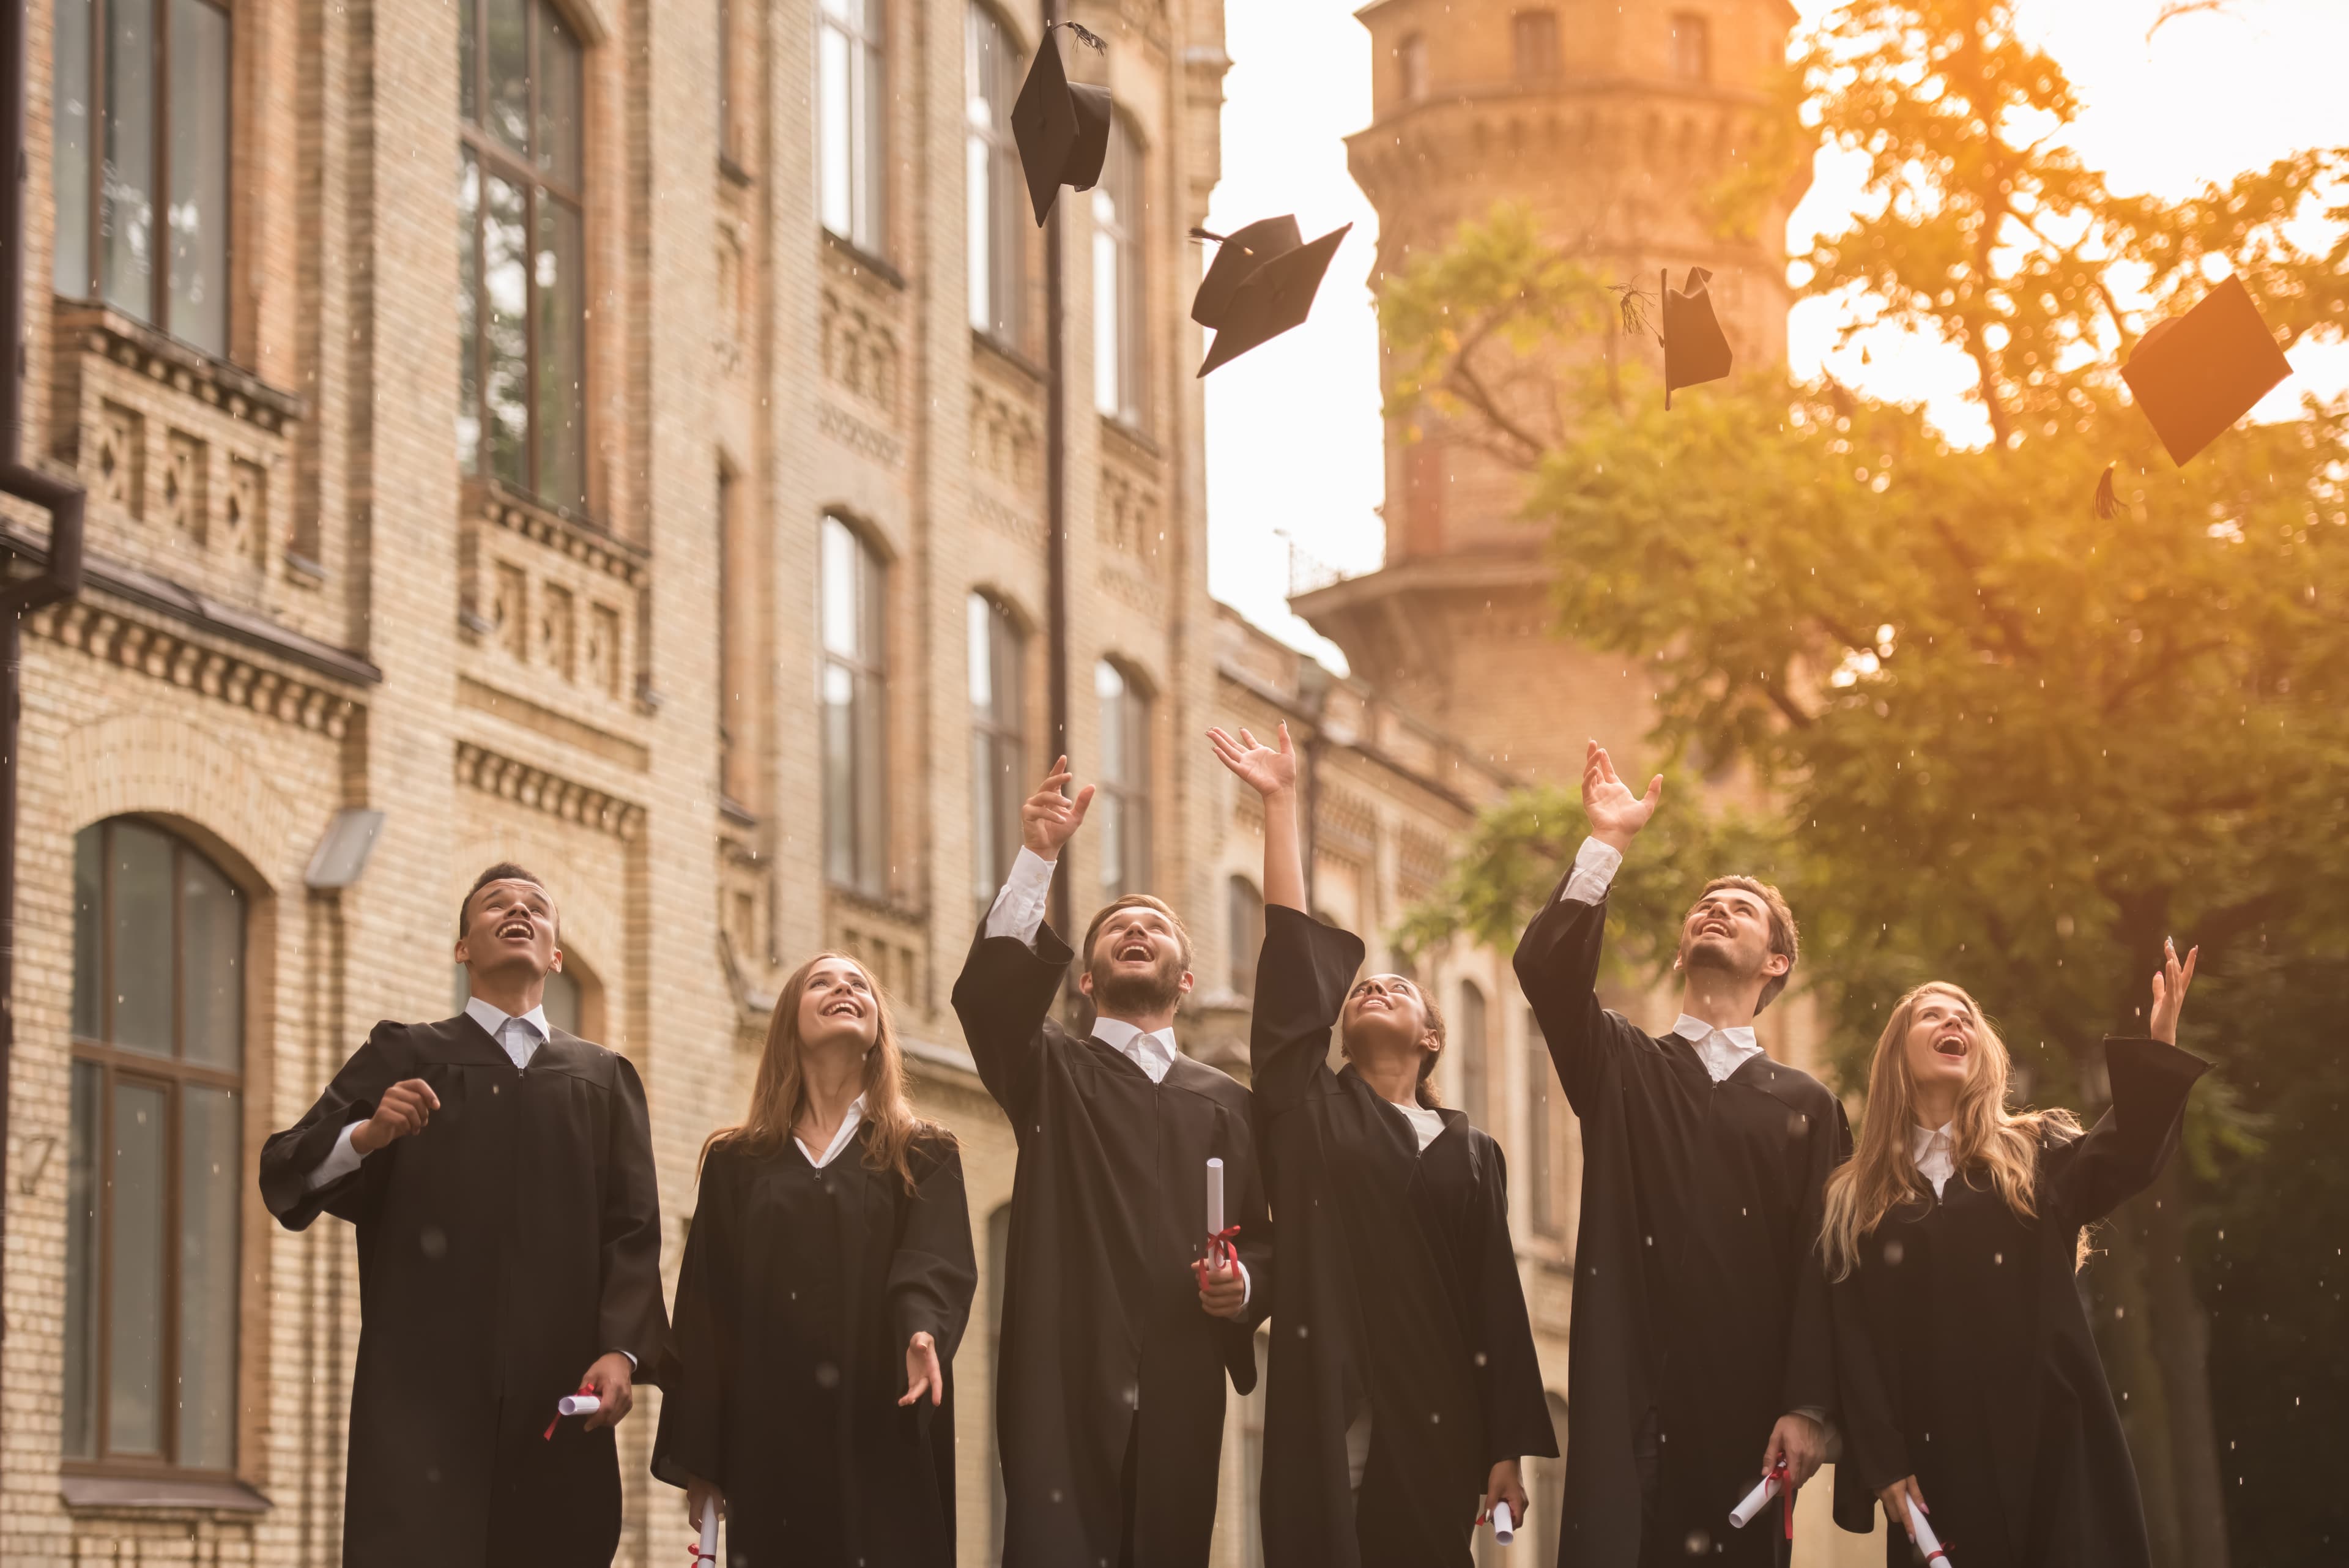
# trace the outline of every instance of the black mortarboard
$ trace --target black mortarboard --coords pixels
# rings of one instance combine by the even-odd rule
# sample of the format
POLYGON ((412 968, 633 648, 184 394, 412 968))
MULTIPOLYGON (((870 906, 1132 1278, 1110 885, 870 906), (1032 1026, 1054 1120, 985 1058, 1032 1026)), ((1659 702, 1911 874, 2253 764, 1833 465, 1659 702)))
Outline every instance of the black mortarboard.
POLYGON ((1200 237, 1218 241, 1221 247, 1194 298, 1193 318, 1215 329, 1216 337, 1197 374, 1202 377, 1241 354, 1301 324, 1307 317, 1331 258, 1351 226, 1350 223, 1308 244, 1300 242, 1300 232, 1292 215, 1253 223, 1226 237, 1195 230, 1200 237))
POLYGON ((1667 410, 1673 389, 1722 379, 1729 375, 1733 361, 1730 348, 1716 316, 1707 287, 1712 274, 1706 268, 1693 267, 1688 270, 1686 293, 1671 290, 1668 268, 1661 272, 1662 337, 1664 354, 1667 410))
POLYGON ((1062 184, 1082 192, 1098 181, 1104 161, 1113 115, 1112 96, 1106 88, 1069 82, 1053 34, 1058 27, 1068 27, 1083 43, 1100 51, 1105 47, 1101 39, 1076 23, 1048 24, 1011 112, 1011 126, 1038 224, 1043 225, 1062 184))
POLYGON ((2175 462, 2182 466, 2241 419, 2270 390, 2288 376, 2292 369, 2240 278, 2230 275, 2183 316, 2164 321, 2147 332, 2120 373, 2175 462))

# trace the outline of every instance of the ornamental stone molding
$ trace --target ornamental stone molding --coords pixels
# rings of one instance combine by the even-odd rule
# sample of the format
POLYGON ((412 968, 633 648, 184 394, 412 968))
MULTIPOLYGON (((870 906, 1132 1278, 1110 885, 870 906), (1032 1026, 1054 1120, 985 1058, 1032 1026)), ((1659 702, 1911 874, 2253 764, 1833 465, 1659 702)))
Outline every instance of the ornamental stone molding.
POLYGON ((337 740, 345 737, 358 703, 327 687, 208 646, 160 624, 113 610, 85 597, 36 611, 27 621, 34 633, 97 659, 337 740))
POLYGON ((626 842, 633 842, 642 829, 645 809, 588 785, 567 780, 532 764, 502 755, 469 741, 458 741, 455 754, 455 775, 460 784, 574 824, 611 834, 626 842))

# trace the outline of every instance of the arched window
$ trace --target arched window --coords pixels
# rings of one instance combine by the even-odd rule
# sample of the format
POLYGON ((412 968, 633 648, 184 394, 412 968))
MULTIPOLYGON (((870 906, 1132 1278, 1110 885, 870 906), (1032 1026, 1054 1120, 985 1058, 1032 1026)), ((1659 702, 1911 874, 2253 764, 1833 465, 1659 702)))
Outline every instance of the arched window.
POLYGON ((823 645, 820 694, 823 751, 825 860, 827 877, 839 886, 877 896, 885 891, 887 861, 885 727, 885 671, 884 657, 885 566, 871 543, 842 518, 826 515, 822 525, 820 607, 823 645))
POLYGON ((1024 264, 1021 221, 1024 194, 1021 172, 1010 128, 1010 109, 1019 85, 1020 56, 1008 31, 987 6, 975 1, 968 6, 966 33, 968 278, 969 322, 974 329, 1014 347, 1021 338, 1024 264))
POLYGON ((96 298, 216 357, 228 352, 231 23, 226 6, 202 0, 57 0, 53 37, 55 242, 53 286, 69 298, 96 298))
POLYGON ((466 473, 489 477, 555 505, 585 510, 586 498, 584 188, 584 51, 576 36, 549 0, 458 0, 460 156, 459 195, 460 457, 466 473))
POLYGON ((823 227, 870 254, 881 254, 884 245, 884 182, 887 94, 882 48, 883 0, 822 0, 818 46, 818 130, 821 215, 823 227))
POLYGON ((1101 894, 1104 900, 1150 889, 1152 841, 1151 762, 1151 700, 1140 684, 1112 661, 1103 659, 1095 665, 1102 753, 1095 809, 1100 815, 1101 894))
POLYGON ((1258 959, 1265 932, 1265 905, 1263 896, 1248 877, 1236 874, 1227 878, 1227 901, 1231 991, 1243 997, 1253 996, 1258 959))
POLYGON ((1143 215, 1146 208, 1140 145, 1128 122, 1121 116, 1114 119, 1102 172, 1090 197, 1093 220, 1094 379, 1096 409, 1104 416, 1138 428, 1143 418, 1145 315, 1143 215))
POLYGON ((86 828, 77 836, 64 1393, 64 1455, 70 1465, 229 1472, 235 1461, 241 1121, 246 909, 244 896, 201 853, 166 830, 123 817, 86 828))
POLYGON ((1416 103, 1424 99, 1429 94, 1429 78, 1425 41, 1422 35, 1414 33, 1403 37, 1398 44, 1396 51, 1402 96, 1405 103, 1416 103))
POLYGON ((1019 846, 1019 812, 1027 784, 1022 718, 1024 710, 1023 641, 1018 625, 1004 607, 984 594, 972 593, 967 602, 968 683, 972 722, 971 753, 973 858, 973 890, 982 910, 990 903, 1008 875, 1019 846))
POLYGON ((1674 13, 1671 20, 1670 66, 1671 76, 1685 81, 1702 82, 1710 78, 1710 42, 1709 21, 1703 15, 1692 12, 1674 13))
POLYGON ((1488 1132, 1494 1131, 1491 1116, 1485 997, 1473 981, 1462 982, 1458 1009, 1449 1032, 1451 1048, 1457 1053, 1460 1065, 1461 1109, 1473 1124, 1488 1132))

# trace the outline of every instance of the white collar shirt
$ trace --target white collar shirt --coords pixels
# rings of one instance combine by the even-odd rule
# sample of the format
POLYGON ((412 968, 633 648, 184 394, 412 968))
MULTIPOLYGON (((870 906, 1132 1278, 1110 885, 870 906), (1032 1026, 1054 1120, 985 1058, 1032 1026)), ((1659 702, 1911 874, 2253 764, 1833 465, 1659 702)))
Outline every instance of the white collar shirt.
POLYGON ((1154 1084, 1163 1083, 1178 1054, 1171 1028, 1147 1033, 1124 1021, 1102 1016, 1096 1020, 1092 1034, 1140 1066, 1154 1084))
POLYGON ((1912 1158, 1919 1171, 1932 1186, 1938 1199, 1942 1196, 1946 1183, 1954 1173, 1953 1148, 1953 1125, 1952 1121, 1934 1129, 1912 1125, 1910 1142, 1912 1158))
POLYGON ((1675 1021, 1671 1033, 1691 1042, 1711 1078, 1716 1083, 1724 1082, 1753 1057, 1763 1054, 1754 1029, 1751 1025, 1720 1029, 1684 1012, 1675 1021))
POLYGON ((808 1145, 794 1135, 794 1141, 813 1168, 822 1169, 829 1166, 848 1146, 864 1118, 865 1097, 861 1094, 852 1102, 830 1143, 820 1156, 809 1148, 808 1145))
POLYGON ((521 1015, 511 1015, 475 995, 468 1000, 464 1011, 498 1044, 519 1070, 526 1067, 539 1045, 551 1036, 543 1004, 521 1015))

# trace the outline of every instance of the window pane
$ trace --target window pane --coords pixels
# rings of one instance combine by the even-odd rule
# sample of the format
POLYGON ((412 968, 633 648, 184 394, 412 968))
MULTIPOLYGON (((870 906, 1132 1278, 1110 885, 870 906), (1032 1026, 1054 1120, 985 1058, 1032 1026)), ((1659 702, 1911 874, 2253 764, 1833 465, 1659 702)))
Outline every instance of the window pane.
POLYGON ((1557 1227, 1553 1169, 1549 1086, 1552 1071, 1545 1039, 1529 1012, 1526 1017, 1526 1039, 1525 1056, 1527 1089, 1527 1175, 1532 1221, 1537 1233, 1554 1233, 1557 1227))
POLYGON ((1124 699, 1126 685, 1121 671, 1112 664, 1103 659, 1096 664, 1096 686, 1101 728, 1101 778, 1106 784, 1129 783, 1125 773, 1124 699))
POLYGON ((511 183, 485 171, 482 179, 486 201, 481 228, 483 258, 485 409, 492 474, 516 487, 528 489, 529 391, 527 321, 529 248, 523 192, 511 183))
POLYGON ((110 1041, 127 1048, 169 1056, 172 1051, 172 851, 171 840, 161 833, 135 823, 119 821, 109 825, 111 919, 109 982, 112 989, 110 1041))
POLYGON ((102 1038, 103 952, 103 827, 93 826, 78 833, 75 844, 74 981, 71 1029, 75 1034, 90 1039, 102 1038))
POLYGON ((870 892, 879 892, 883 888, 887 862, 885 755, 885 728, 881 683, 875 676, 859 675, 856 683, 855 718, 856 758, 857 884, 870 892))
POLYGON ((970 326, 980 332, 995 330, 993 257, 995 241, 993 215, 998 206, 992 188, 994 109, 988 98, 994 57, 999 45, 999 29, 976 4, 967 11, 966 88, 967 91, 967 244, 970 326))
POLYGON ((1107 791, 1097 796, 1092 811, 1101 820, 1099 848, 1102 893, 1106 899, 1121 896, 1127 890, 1126 858, 1124 849, 1127 831, 1128 804, 1123 794, 1107 791))
POLYGON ((108 0, 103 174, 101 180, 100 242, 103 254, 104 296, 108 302, 140 321, 153 321, 153 221, 155 132, 154 26, 153 0, 108 0))
POLYGON ((553 181, 576 190, 582 176, 584 69, 581 50, 574 37, 554 6, 543 2, 535 5, 538 32, 538 119, 534 149, 538 166, 553 181))
POLYGON ((536 491, 544 500, 584 510, 585 496, 584 362, 585 346, 584 243, 580 213, 543 190, 539 194, 539 244, 535 261, 539 317, 538 474, 536 491))
POLYGON ((823 669, 822 685, 822 725, 824 753, 824 817, 827 876, 835 882, 852 886, 857 879, 854 679, 848 668, 830 662, 823 669))
POLYGON ((852 529, 838 518, 826 517, 823 529, 821 574, 822 616, 823 646, 826 651, 853 659, 862 652, 859 623, 859 574, 863 546, 852 529))
POLYGON ((98 1269, 102 1071, 95 1063, 76 1061, 71 1069, 64 1365, 64 1453, 67 1458, 95 1458, 97 1391, 95 1383, 98 1324, 98 1269))
POLYGON ((1518 12, 1512 20, 1516 74, 1521 80, 1545 80, 1556 76, 1558 60, 1557 17, 1551 10, 1518 12))
POLYGON ((1402 94, 1406 101, 1418 102, 1427 96, 1429 87, 1424 39, 1415 33, 1400 41, 1398 51, 1402 94))
POLYGON ((856 51, 854 82, 858 130, 855 242, 867 251, 877 254, 884 249, 885 223, 886 111, 888 101, 883 57, 876 40, 878 16, 869 17, 865 39, 856 51))
POLYGON ((1460 1055, 1463 1110, 1472 1123, 1488 1132, 1492 1130, 1486 1054, 1485 999, 1480 990, 1472 983, 1463 983, 1454 1043, 1460 1055))
POLYGON ((479 25, 478 0, 459 0, 458 12, 460 118, 470 121, 478 121, 480 114, 479 80, 480 64, 478 40, 479 25))
POLYGON ((1264 900, 1254 885, 1245 877, 1234 876, 1228 879, 1229 980, 1231 989, 1240 996, 1253 995, 1257 962, 1263 940, 1264 900))
POLYGON ((456 305, 460 340, 460 398, 457 415, 458 447, 462 472, 471 475, 480 472, 481 414, 480 354, 480 231, 481 174, 476 156, 470 148, 461 149, 458 202, 460 279, 456 305))
POLYGON ((165 1091, 153 1085, 118 1081, 113 1091, 109 1324, 109 1452, 120 1455, 160 1455, 162 1435, 161 1367, 163 1308, 165 1091))
POLYGON ((194 853, 182 849, 180 855, 181 916, 181 1054, 191 1061, 233 1071, 241 1065, 244 915, 241 893, 215 869, 194 853))
POLYGON ((170 54, 169 332, 216 356, 227 352, 229 24, 226 14, 203 0, 171 0, 170 54))
POLYGON ((969 698, 976 717, 990 721, 994 715, 993 674, 994 653, 992 629, 996 611, 984 595, 971 594, 967 600, 967 653, 969 698))
POLYGON ((554 1028, 574 1034, 580 1033, 582 1025, 583 989, 580 981, 565 971, 556 971, 547 976, 542 1004, 548 1023, 554 1028))
POLYGON ((818 153, 822 223, 834 234, 854 239, 854 104, 851 83, 853 41, 835 25, 828 21, 820 29, 818 49, 818 153))
MULTIPOLYGON (((1121 358, 1121 264, 1117 197, 1106 181, 1091 193, 1094 225, 1092 244, 1094 389, 1097 412, 1114 419, 1123 411, 1121 358)), ((1114 150, 1110 162, 1117 162, 1114 150)))
POLYGON ((52 285, 57 292, 78 299, 90 292, 89 251, 93 0, 55 0, 53 43, 53 151, 52 179, 56 213, 52 285))
POLYGON ((177 1440, 176 1462, 194 1468, 226 1470, 233 1462, 237 1311, 239 1153, 238 1096, 231 1091, 191 1085, 183 1089, 180 1180, 181 1218, 177 1440))
POLYGON ((486 128, 517 152, 529 152, 530 111, 527 48, 527 0, 487 0, 487 79, 486 128))

